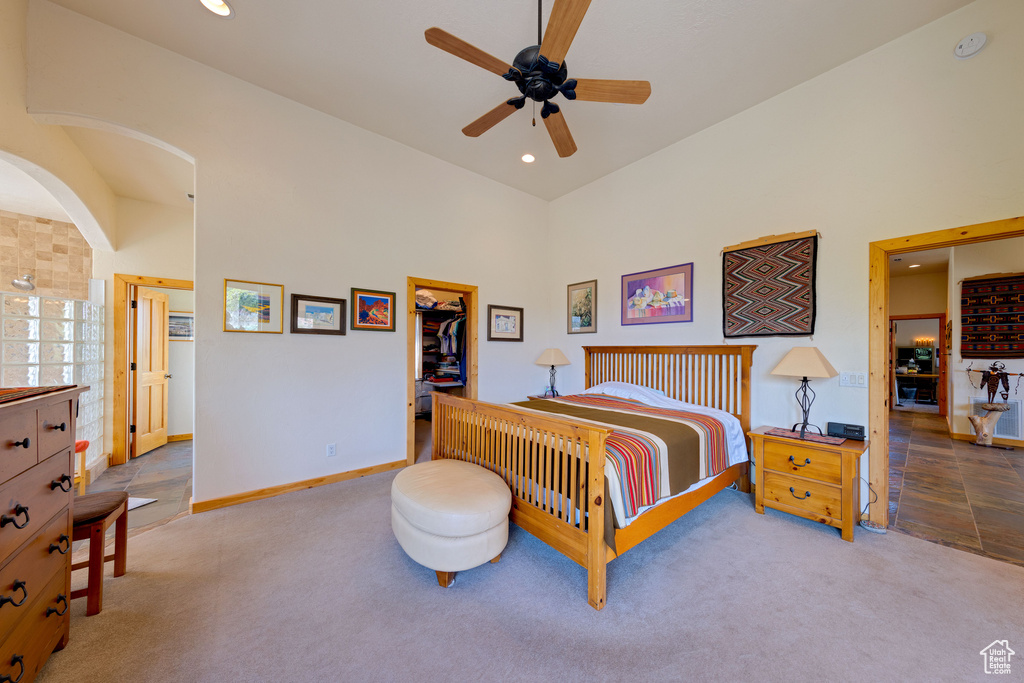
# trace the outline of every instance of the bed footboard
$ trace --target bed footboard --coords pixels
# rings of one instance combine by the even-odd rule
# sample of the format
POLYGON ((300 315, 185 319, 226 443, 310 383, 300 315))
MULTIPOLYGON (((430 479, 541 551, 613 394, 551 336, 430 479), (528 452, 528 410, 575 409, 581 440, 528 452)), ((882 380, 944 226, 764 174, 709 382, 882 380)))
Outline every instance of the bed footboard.
POLYGON ((596 609, 602 609, 606 600, 606 565, 610 558, 605 540, 604 479, 606 429, 572 422, 568 419, 531 413, 511 406, 496 405, 434 392, 432 422, 432 458, 459 459, 479 465, 501 476, 509 485, 513 494, 512 521, 586 568, 588 575, 588 602, 596 609))

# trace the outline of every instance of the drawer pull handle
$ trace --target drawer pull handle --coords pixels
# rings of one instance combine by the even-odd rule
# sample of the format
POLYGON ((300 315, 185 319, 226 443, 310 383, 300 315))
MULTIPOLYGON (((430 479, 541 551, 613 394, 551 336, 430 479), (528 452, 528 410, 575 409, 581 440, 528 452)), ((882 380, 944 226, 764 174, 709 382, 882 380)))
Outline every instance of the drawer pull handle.
POLYGON ((25 672, 25 667, 22 654, 12 656, 10 665, 12 668, 15 664, 19 664, 21 670, 17 678, 12 678, 7 675, 0 676, 0 683, 19 683, 21 680, 25 672))
POLYGON ((0 516, 0 528, 4 527, 9 523, 13 523, 16 529, 24 529, 29 523, 28 507, 18 504, 14 507, 14 515, 4 515, 0 516), (23 524, 20 525, 15 521, 16 515, 24 514, 25 519, 23 524))
POLYGON ((29 437, 26 437, 22 440, 13 442, 13 447, 22 447, 25 449, 30 449, 31 441, 29 437))
POLYGON ((52 425, 49 427, 51 430, 65 432, 67 427, 66 422, 62 422, 58 425, 52 425))
POLYGON ((810 497, 812 492, 806 491, 804 496, 800 496, 796 495, 794 488, 795 487, 790 487, 790 493, 796 498, 802 500, 810 497))
POLYGON ((57 480, 52 480, 50 484, 51 491, 59 488, 65 492, 69 492, 71 490, 73 481, 69 474, 64 474, 57 480))
POLYGON ((795 461, 794 456, 791 455, 789 458, 789 462, 793 463, 796 467, 804 467, 810 464, 811 462, 809 458, 805 458, 804 464, 800 464, 795 461))
POLYGON ((65 534, 59 534, 58 543, 51 543, 49 546, 49 553, 52 554, 55 550, 64 555, 69 551, 71 544, 69 537, 65 534), (60 545, 64 543, 68 544, 62 549, 60 545))
POLYGON ((21 606, 27 599, 26 581, 18 580, 13 581, 13 587, 12 592, 20 589, 23 594, 20 601, 16 602, 14 598, 9 596, 0 596, 0 606, 1 606, 9 602, 16 607, 21 606))
POLYGON ((68 603, 67 596, 63 594, 58 594, 56 600, 59 602, 63 602, 63 610, 58 611, 57 609, 52 607, 48 607, 44 616, 48 617, 55 613, 58 616, 63 616, 67 611, 69 606, 68 603))

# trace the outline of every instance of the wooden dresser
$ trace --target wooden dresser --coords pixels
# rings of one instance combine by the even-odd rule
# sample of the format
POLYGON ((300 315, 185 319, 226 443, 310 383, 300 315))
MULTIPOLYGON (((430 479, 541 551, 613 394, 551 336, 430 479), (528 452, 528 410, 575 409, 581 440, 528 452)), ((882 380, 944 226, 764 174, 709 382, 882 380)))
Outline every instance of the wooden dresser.
POLYGON ((810 519, 838 528, 843 539, 852 542, 854 535, 854 527, 859 520, 859 459, 868 446, 868 441, 847 440, 835 445, 775 436, 764 433, 771 427, 761 427, 748 433, 751 440, 753 457, 756 469, 755 510, 763 515, 765 506, 810 519))
POLYGON ((73 460, 78 395, 86 389, 75 387, 0 404, 0 680, 32 681, 53 650, 63 648, 68 642, 70 621, 69 606, 71 563, 73 460))

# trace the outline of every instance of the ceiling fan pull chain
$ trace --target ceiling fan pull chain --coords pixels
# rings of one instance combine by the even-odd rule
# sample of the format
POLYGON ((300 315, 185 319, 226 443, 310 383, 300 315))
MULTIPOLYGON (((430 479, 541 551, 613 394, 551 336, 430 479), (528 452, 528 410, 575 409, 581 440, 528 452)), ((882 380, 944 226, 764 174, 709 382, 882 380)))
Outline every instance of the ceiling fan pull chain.
POLYGON ((543 43, 542 36, 542 0, 538 0, 538 40, 537 44, 540 45, 543 43))
POLYGON ((536 101, 533 101, 533 116, 532 123, 533 127, 536 127, 536 101))

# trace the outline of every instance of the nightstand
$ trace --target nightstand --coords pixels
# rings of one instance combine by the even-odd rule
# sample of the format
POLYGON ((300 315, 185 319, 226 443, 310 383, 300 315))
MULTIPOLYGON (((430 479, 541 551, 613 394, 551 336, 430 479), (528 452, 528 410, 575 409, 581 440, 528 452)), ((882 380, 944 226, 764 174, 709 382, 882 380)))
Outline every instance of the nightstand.
POLYGON ((765 433, 771 427, 760 427, 748 433, 752 443, 752 452, 756 470, 755 511, 763 515, 765 506, 809 519, 838 528, 844 540, 852 542, 854 528, 859 518, 859 459, 868 446, 868 441, 845 440, 835 445, 769 435, 765 433))

